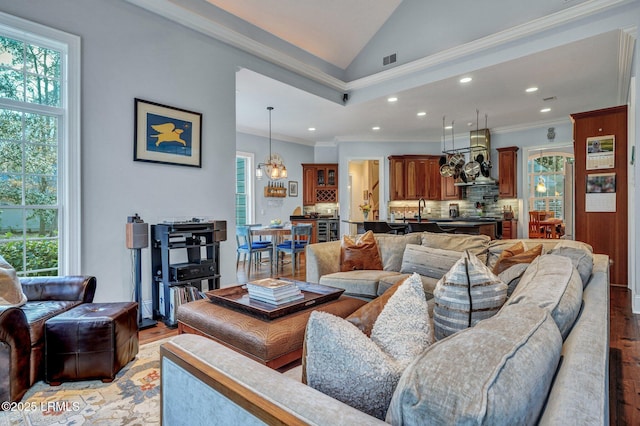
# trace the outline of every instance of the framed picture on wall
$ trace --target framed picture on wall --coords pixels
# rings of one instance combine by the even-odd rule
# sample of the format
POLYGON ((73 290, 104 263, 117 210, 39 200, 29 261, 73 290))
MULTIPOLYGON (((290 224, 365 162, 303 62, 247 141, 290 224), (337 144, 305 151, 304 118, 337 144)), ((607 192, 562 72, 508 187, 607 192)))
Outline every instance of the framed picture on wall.
POLYGON ((289 196, 292 197, 297 197, 298 195, 298 182, 296 181, 289 181, 288 184, 289 196))
POLYGON ((590 137, 586 139, 587 150, 586 157, 586 170, 605 169, 615 168, 615 135, 608 135, 606 136, 590 137))
POLYGON ((201 167, 201 154, 202 114, 135 98, 134 161, 142 161, 178 165, 196 167, 201 167))

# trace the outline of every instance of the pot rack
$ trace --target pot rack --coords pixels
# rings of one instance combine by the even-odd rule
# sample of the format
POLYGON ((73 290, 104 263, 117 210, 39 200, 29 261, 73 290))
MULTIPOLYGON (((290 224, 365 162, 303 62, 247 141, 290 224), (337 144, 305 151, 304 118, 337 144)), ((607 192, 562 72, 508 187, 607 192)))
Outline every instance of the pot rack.
MULTIPOLYGON (((467 147, 455 148, 454 131, 454 125, 455 121, 451 121, 451 137, 452 149, 445 149, 446 138, 445 134, 446 126, 445 122, 446 120, 446 116, 443 116, 443 122, 442 126, 443 132, 442 142, 443 146, 442 149, 442 153, 446 155, 462 154, 471 153, 475 151, 484 151, 488 149, 485 147, 476 145, 467 147)), ((477 118, 476 129, 476 138, 480 131, 479 124, 479 111, 480 110, 476 109, 477 118)), ((485 126, 483 130, 487 130, 488 115, 485 113, 485 126)), ((476 158, 471 158, 472 161, 476 158)))

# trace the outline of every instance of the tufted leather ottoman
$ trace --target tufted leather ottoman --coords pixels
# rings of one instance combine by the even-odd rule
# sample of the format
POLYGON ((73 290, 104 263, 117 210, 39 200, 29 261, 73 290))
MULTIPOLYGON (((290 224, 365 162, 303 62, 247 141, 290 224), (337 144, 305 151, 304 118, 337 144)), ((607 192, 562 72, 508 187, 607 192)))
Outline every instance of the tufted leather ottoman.
POLYGON ((104 382, 111 382, 119 370, 135 357, 138 352, 138 332, 137 315, 138 305, 134 302, 122 303, 92 303, 82 304, 46 321, 45 326, 45 380, 52 385, 58 385, 63 381, 90 379, 100 379, 104 382))
POLYGON ((283 366, 301 358, 306 326, 311 312, 315 310, 327 312, 345 318, 367 302, 342 295, 341 298, 271 320, 262 319, 212 302, 208 299, 203 299, 178 306, 177 315, 179 332, 202 335, 225 345, 255 360, 275 369, 283 366))

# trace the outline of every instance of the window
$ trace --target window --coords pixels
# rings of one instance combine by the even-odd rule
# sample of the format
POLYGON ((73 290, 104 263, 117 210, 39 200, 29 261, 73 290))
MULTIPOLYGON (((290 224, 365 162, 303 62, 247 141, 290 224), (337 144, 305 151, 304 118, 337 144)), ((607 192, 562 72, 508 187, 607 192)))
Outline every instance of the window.
POLYGON ((529 210, 552 211, 557 218, 564 219, 565 215, 564 209, 565 163, 574 161, 573 154, 558 152, 541 152, 538 154, 533 154, 529 157, 528 164, 528 178, 529 210), (538 185, 543 182, 542 188, 538 185))
POLYGON ((16 270, 20 276, 80 273, 79 218, 80 195, 79 182, 79 96, 69 96, 79 88, 79 42, 77 38, 48 28, 0 13, 0 153, 0 253, 16 270))
POLYGON ((253 193, 252 188, 253 154, 238 152, 236 156, 236 225, 243 225, 253 223, 253 212, 252 205, 253 193))

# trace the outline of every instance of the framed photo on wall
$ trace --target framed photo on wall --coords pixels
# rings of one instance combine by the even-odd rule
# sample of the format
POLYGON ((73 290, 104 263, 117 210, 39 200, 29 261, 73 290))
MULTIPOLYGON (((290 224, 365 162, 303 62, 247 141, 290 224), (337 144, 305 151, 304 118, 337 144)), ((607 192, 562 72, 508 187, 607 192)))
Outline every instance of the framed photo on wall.
POLYGON ((134 161, 142 161, 178 165, 196 167, 201 167, 201 154, 202 114, 135 98, 135 107, 134 152, 134 161))
POLYGON ((296 181, 289 181, 288 184, 289 196, 292 197, 297 197, 298 195, 298 182, 296 181))

